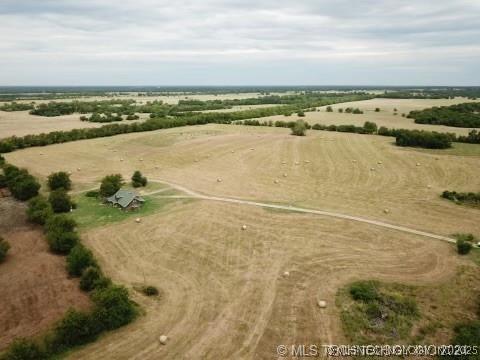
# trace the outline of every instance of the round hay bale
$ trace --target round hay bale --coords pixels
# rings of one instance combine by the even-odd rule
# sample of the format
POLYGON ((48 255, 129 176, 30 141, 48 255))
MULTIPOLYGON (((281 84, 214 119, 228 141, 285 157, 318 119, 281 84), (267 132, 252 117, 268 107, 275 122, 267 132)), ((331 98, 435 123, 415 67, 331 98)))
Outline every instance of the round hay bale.
POLYGON ((42 153, 41 151, 40 155, 44 155, 43 151, 42 153))
POLYGON ((309 162, 310 164, 310 160, 305 160, 304 162, 308 164, 309 162))
POLYGON ((252 149, 252 151, 256 149, 252 148, 250 148, 251 151, 252 149))
POLYGON ((416 166, 420 166, 421 164, 417 162, 416 165, 416 166))
POLYGON ((159 338, 159 340, 160 344, 165 345, 166 345, 167 341, 168 341, 168 337, 165 335, 161 335, 159 338))
POLYGON ((321 308, 326 308, 327 304, 326 301, 322 300, 318 300, 317 305, 321 308))
POLYGON ((140 158, 139 161, 143 161, 143 158, 140 158))
POLYGON ((140 218, 136 218, 135 221, 136 223, 140 223, 141 221, 141 219, 140 218))
POLYGON ((287 174, 285 173, 284 172, 283 177, 287 177, 287 174))
POLYGON ((68 174, 71 175, 73 174, 72 171, 69 171, 68 174))
POLYGON ((245 230, 247 229, 247 226, 245 224, 241 226, 243 227, 240 229, 245 230))
POLYGON ((299 162, 297 161, 295 161, 295 165, 299 165, 299 162))
POLYGON ((287 277, 291 274, 287 271, 285 271, 283 274, 284 277, 287 277))
POLYGON ((278 178, 277 180, 276 178, 274 181, 275 184, 278 184, 279 182, 278 178))
POLYGON ((385 214, 387 214, 391 211, 390 210, 386 208, 386 209, 383 210, 385 214))
POLYGON ((235 151, 233 150, 231 150, 231 153, 235 153, 235 151))
POLYGON ((432 186, 431 185, 427 185, 427 187, 429 190, 432 186))
POLYGON ((285 165, 286 163, 286 161, 282 161, 282 164, 285 165))
POLYGON ((353 158, 352 162, 355 163, 358 161, 354 159, 353 158))
POLYGON ((119 160, 122 162, 125 160, 122 158, 119 160))
POLYGON ((217 178, 217 182, 222 182, 222 179, 221 178, 217 178))
POLYGON ((81 168, 77 168, 77 171, 81 171, 81 168))
POLYGON ((372 168, 371 166, 370 171, 376 171, 376 170, 373 166, 372 168))
POLYGON ((382 164, 382 161, 378 161, 377 164, 382 164))

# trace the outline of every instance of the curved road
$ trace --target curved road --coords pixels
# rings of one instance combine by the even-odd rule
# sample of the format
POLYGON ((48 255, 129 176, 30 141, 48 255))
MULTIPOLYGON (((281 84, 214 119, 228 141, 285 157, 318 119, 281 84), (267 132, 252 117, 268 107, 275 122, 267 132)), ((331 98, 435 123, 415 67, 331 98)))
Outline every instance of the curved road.
MULTIPOLYGON (((224 202, 269 208, 313 214, 360 222, 408 233, 448 242, 455 243, 455 239, 406 227, 395 225, 380 221, 334 212, 289 206, 272 204, 233 198, 212 196, 201 194, 187 188, 181 185, 166 181, 157 179, 152 179, 149 181, 166 184, 173 188, 188 194, 188 196, 169 196, 167 197, 182 198, 195 198, 199 199, 224 202)), ((149 193, 144 195, 149 195, 161 192, 161 190, 149 193)))

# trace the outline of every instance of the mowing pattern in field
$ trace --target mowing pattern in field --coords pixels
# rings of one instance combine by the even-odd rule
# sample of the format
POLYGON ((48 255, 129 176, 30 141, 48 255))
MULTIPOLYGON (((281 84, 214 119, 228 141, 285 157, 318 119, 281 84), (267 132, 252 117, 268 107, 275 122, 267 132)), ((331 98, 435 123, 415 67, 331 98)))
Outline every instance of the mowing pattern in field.
POLYGON ((227 196, 282 203, 333 211, 380 220, 444 235, 460 232, 480 233, 478 210, 457 206, 438 197, 443 190, 476 191, 480 186, 480 158, 475 156, 465 157, 435 154, 395 147, 391 138, 363 135, 310 131, 307 137, 290 137, 288 129, 248 127, 229 125, 208 125, 118 136, 113 138, 98 139, 24 150, 8 154, 6 158, 14 164, 27 167, 34 173, 43 177, 54 171, 63 170, 72 171, 73 182, 80 187, 90 187, 108 173, 120 172, 128 179, 137 168, 151 179, 165 179, 209 195, 227 196))
POLYGON ((134 298, 146 310, 146 314, 130 326, 108 335, 97 342, 72 354, 72 358, 151 359, 175 359, 274 359, 277 344, 344 343, 337 310, 334 305, 336 288, 350 280, 366 278, 400 281, 416 284, 429 284, 449 280, 454 274, 458 260, 449 244, 344 221, 290 213, 277 213, 244 206, 197 201, 174 209, 169 213, 145 217, 140 225, 132 221, 93 230, 84 235, 85 241, 95 252, 107 273, 115 280, 130 286, 146 283, 161 288, 161 299, 152 299, 135 292, 134 298), (163 333, 171 338, 166 346, 159 345, 158 338, 163 333), (328 309, 320 309, 316 304, 319 299, 327 300, 328 309), (288 277, 283 275, 285 270, 291 272, 288 277), (240 229, 244 223, 247 230, 240 229))

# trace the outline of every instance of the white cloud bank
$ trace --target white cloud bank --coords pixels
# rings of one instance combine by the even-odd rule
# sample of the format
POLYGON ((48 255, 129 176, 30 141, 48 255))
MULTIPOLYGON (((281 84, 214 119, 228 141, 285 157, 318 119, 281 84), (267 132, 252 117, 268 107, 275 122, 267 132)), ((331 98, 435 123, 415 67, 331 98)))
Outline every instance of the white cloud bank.
POLYGON ((161 0, 1 0, 0 5, 0 85, 186 85, 295 84, 480 85, 480 1, 408 0, 230 0, 165 1, 161 0))

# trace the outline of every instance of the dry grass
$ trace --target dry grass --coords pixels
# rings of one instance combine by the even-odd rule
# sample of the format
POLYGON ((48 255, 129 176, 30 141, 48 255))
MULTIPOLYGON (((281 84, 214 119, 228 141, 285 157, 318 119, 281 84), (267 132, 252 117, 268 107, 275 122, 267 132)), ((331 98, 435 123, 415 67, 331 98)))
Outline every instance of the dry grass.
MULTIPOLYGON (((409 119, 401 116, 402 113, 408 114, 411 110, 419 110, 435 106, 444 106, 473 101, 465 98, 445 99, 385 99, 377 98, 369 100, 337 104, 332 106, 334 112, 326 112, 326 106, 318 108, 321 112, 307 112, 303 119, 311 124, 319 123, 326 125, 337 124, 335 125, 348 124, 353 124, 357 126, 363 126, 365 121, 374 121, 379 127, 384 126, 388 128, 395 128, 416 129, 443 132, 450 132, 463 135, 468 134, 469 129, 434 125, 424 125, 414 123, 414 119, 409 119), (338 113, 338 109, 349 107, 358 108, 364 111, 364 114, 356 114, 338 113), (398 111, 397 115, 393 115, 395 107, 398 111), (377 107, 382 110, 379 112, 374 112, 377 107)), ((280 120, 284 121, 293 119, 293 117, 286 117, 282 115, 269 117, 264 119, 273 121, 280 120)))
POLYGON ((106 174, 120 172, 128 179, 135 169, 141 170, 148 178, 169 180, 206 194, 237 197, 322 209, 371 218, 445 235, 457 232, 471 232, 480 236, 480 226, 476 220, 478 210, 459 207, 438 197, 443 190, 472 191, 480 188, 480 158, 475 156, 464 157, 434 154, 393 146, 390 138, 375 136, 312 131, 305 137, 290 136, 288 129, 209 125, 125 135, 22 150, 6 155, 7 159, 15 164, 28 167, 34 174, 44 178, 53 171, 64 170, 73 172, 72 178, 78 189, 91 187, 106 174), (391 211, 387 214, 383 213, 384 208, 391 211), (279 184, 274 184, 274 179, 279 179, 279 184))
POLYGON ((84 235, 85 243, 95 251, 107 273, 117 281, 131 287, 145 283, 157 287, 162 293, 162 299, 150 299, 132 291, 134 298, 146 310, 147 314, 128 327, 104 337, 97 342, 73 354, 71 358, 105 358, 126 359, 134 357, 145 359, 169 358, 236 359, 271 359, 278 344, 306 344, 344 343, 338 309, 334 306, 336 289, 349 281, 366 278, 402 282, 428 287, 452 280, 457 264, 463 263, 450 245, 358 224, 308 215, 274 213, 244 206, 197 201, 186 205, 180 205, 171 212, 145 217, 139 225, 131 221, 90 231, 84 235), (165 333, 170 339, 167 346, 159 346, 158 337, 165 333), (321 309, 316 305, 319 298, 327 301, 327 309, 321 309), (247 230, 241 231, 241 224, 247 224, 247 230), (289 271, 289 277, 283 276, 284 271, 289 271))

